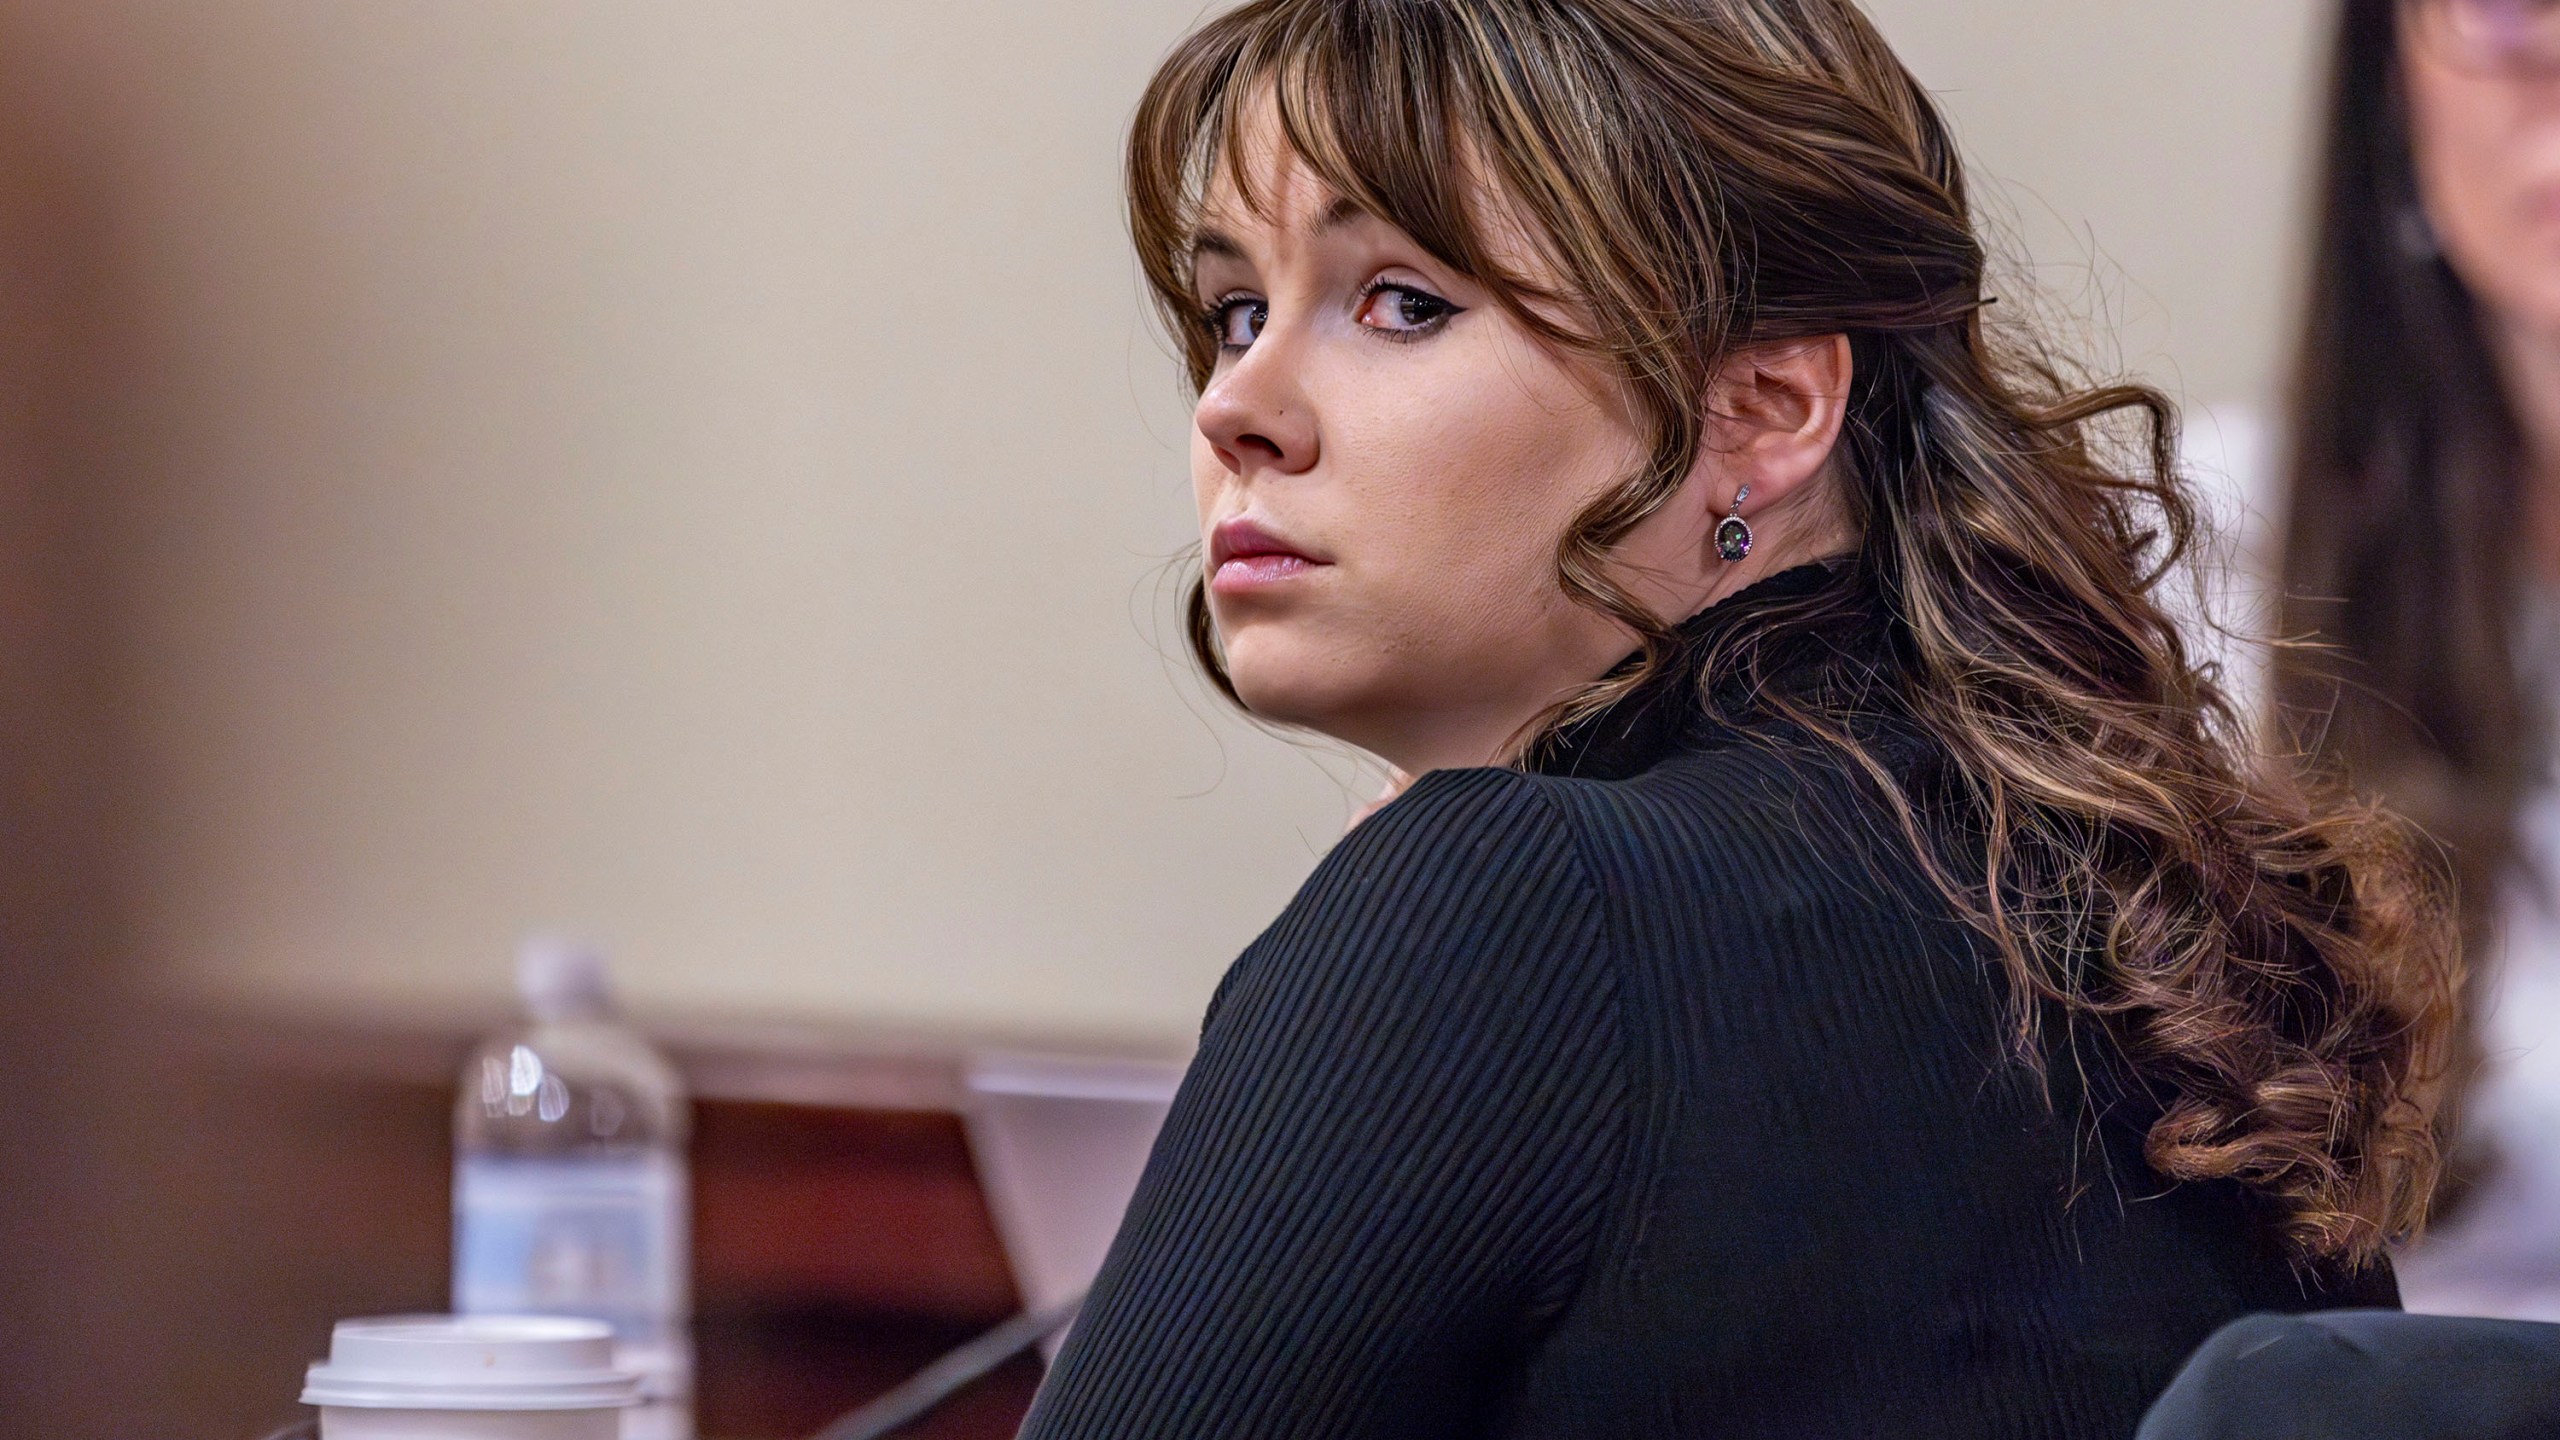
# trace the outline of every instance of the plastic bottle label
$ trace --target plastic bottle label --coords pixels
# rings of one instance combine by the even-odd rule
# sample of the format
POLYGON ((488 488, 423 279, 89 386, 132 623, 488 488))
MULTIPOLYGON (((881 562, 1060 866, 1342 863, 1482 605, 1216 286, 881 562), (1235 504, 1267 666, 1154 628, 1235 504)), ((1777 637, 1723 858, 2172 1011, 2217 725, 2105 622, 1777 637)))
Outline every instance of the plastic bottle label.
POLYGON ((625 1344, 652 1348, 678 1342, 689 1304, 682 1161, 666 1154, 601 1157, 557 1157, 466 1154, 456 1157, 454 1307, 459 1313, 540 1313, 601 1319, 614 1325, 625 1344))

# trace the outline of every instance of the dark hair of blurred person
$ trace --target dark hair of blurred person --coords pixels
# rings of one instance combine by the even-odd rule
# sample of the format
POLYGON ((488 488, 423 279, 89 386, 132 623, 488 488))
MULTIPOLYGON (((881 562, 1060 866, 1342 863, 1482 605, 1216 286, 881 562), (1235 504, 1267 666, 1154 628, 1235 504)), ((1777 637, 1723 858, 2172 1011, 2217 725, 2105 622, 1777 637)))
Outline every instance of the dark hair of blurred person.
MULTIPOLYGON (((2446 847, 2474 957, 2467 1040, 2451 1074, 2458 1089, 2483 1072, 2478 1017, 2514 986, 2486 944, 2519 897, 2560 880, 2534 837, 2533 802, 2548 782, 2560 628, 2560 5, 2550 0, 2345 0, 2340 16, 2311 289, 2294 395, 2291 490, 2283 574, 2288 631, 2317 643, 2279 657, 2279 697, 2302 738, 2428 828, 2446 847)), ((2496 1162, 2480 1125, 2460 1149, 2458 1171, 2484 1179, 2496 1162)), ((2560 1215, 2544 1237, 2560 1245, 2560 1215)))

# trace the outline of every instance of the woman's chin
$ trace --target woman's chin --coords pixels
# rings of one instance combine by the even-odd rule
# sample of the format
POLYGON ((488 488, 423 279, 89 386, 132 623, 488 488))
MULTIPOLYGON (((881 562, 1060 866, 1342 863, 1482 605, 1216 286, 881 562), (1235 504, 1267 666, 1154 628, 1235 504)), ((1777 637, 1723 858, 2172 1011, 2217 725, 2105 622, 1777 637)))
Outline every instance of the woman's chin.
POLYGON ((1228 677, 1244 707, 1265 722, 1305 729, 1340 738, 1350 717, 1363 711, 1363 698, 1376 688, 1344 673, 1339 648, 1308 644, 1300 637, 1270 633, 1270 627, 1258 626, 1226 642, 1225 655, 1228 677))
POLYGON ((1274 676, 1229 664, 1229 678, 1245 708, 1257 718, 1266 722, 1338 736, 1343 706, 1320 686, 1307 684, 1302 677, 1274 676))

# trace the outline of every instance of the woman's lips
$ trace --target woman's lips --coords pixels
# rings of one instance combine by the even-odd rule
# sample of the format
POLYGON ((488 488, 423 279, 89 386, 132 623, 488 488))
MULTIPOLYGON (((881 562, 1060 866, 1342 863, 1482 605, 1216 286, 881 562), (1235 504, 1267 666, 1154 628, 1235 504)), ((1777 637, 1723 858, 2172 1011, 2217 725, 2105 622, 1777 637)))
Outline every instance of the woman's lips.
POLYGON ((1232 595, 1283 583, 1328 563, 1305 554, 1257 522, 1240 515, 1220 523, 1212 531, 1209 542, 1209 587, 1214 594, 1232 595))
POLYGON ((1278 583, 1316 568, 1315 564, 1302 556, 1282 552, 1233 557, 1219 566, 1211 576, 1210 587, 1214 593, 1232 594, 1278 583))

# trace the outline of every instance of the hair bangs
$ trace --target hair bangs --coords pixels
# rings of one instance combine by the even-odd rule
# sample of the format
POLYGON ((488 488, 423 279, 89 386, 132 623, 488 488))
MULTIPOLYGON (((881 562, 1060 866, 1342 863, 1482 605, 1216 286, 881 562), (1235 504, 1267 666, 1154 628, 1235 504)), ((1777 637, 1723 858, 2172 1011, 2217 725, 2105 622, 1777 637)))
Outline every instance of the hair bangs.
POLYGON ((1211 192, 1223 177, 1248 215, 1269 222, 1273 210, 1253 148, 1264 130, 1329 191, 1402 231, 1431 256, 1485 287, 1496 303, 1553 344, 1597 350, 1591 332, 1558 321, 1581 306, 1531 271, 1571 272, 1545 206, 1514 204, 1521 234, 1495 238, 1496 216, 1485 208, 1531 192, 1570 193, 1523 175, 1508 161, 1528 148, 1504 133, 1518 109, 1500 104, 1503 39, 1446 6, 1356 3, 1274 10, 1250 6, 1212 23, 1167 60, 1141 102, 1132 132, 1127 179, 1131 228, 1155 302, 1183 349, 1190 383, 1202 386, 1215 362, 1217 347, 1200 322, 1191 268, 1211 192))

